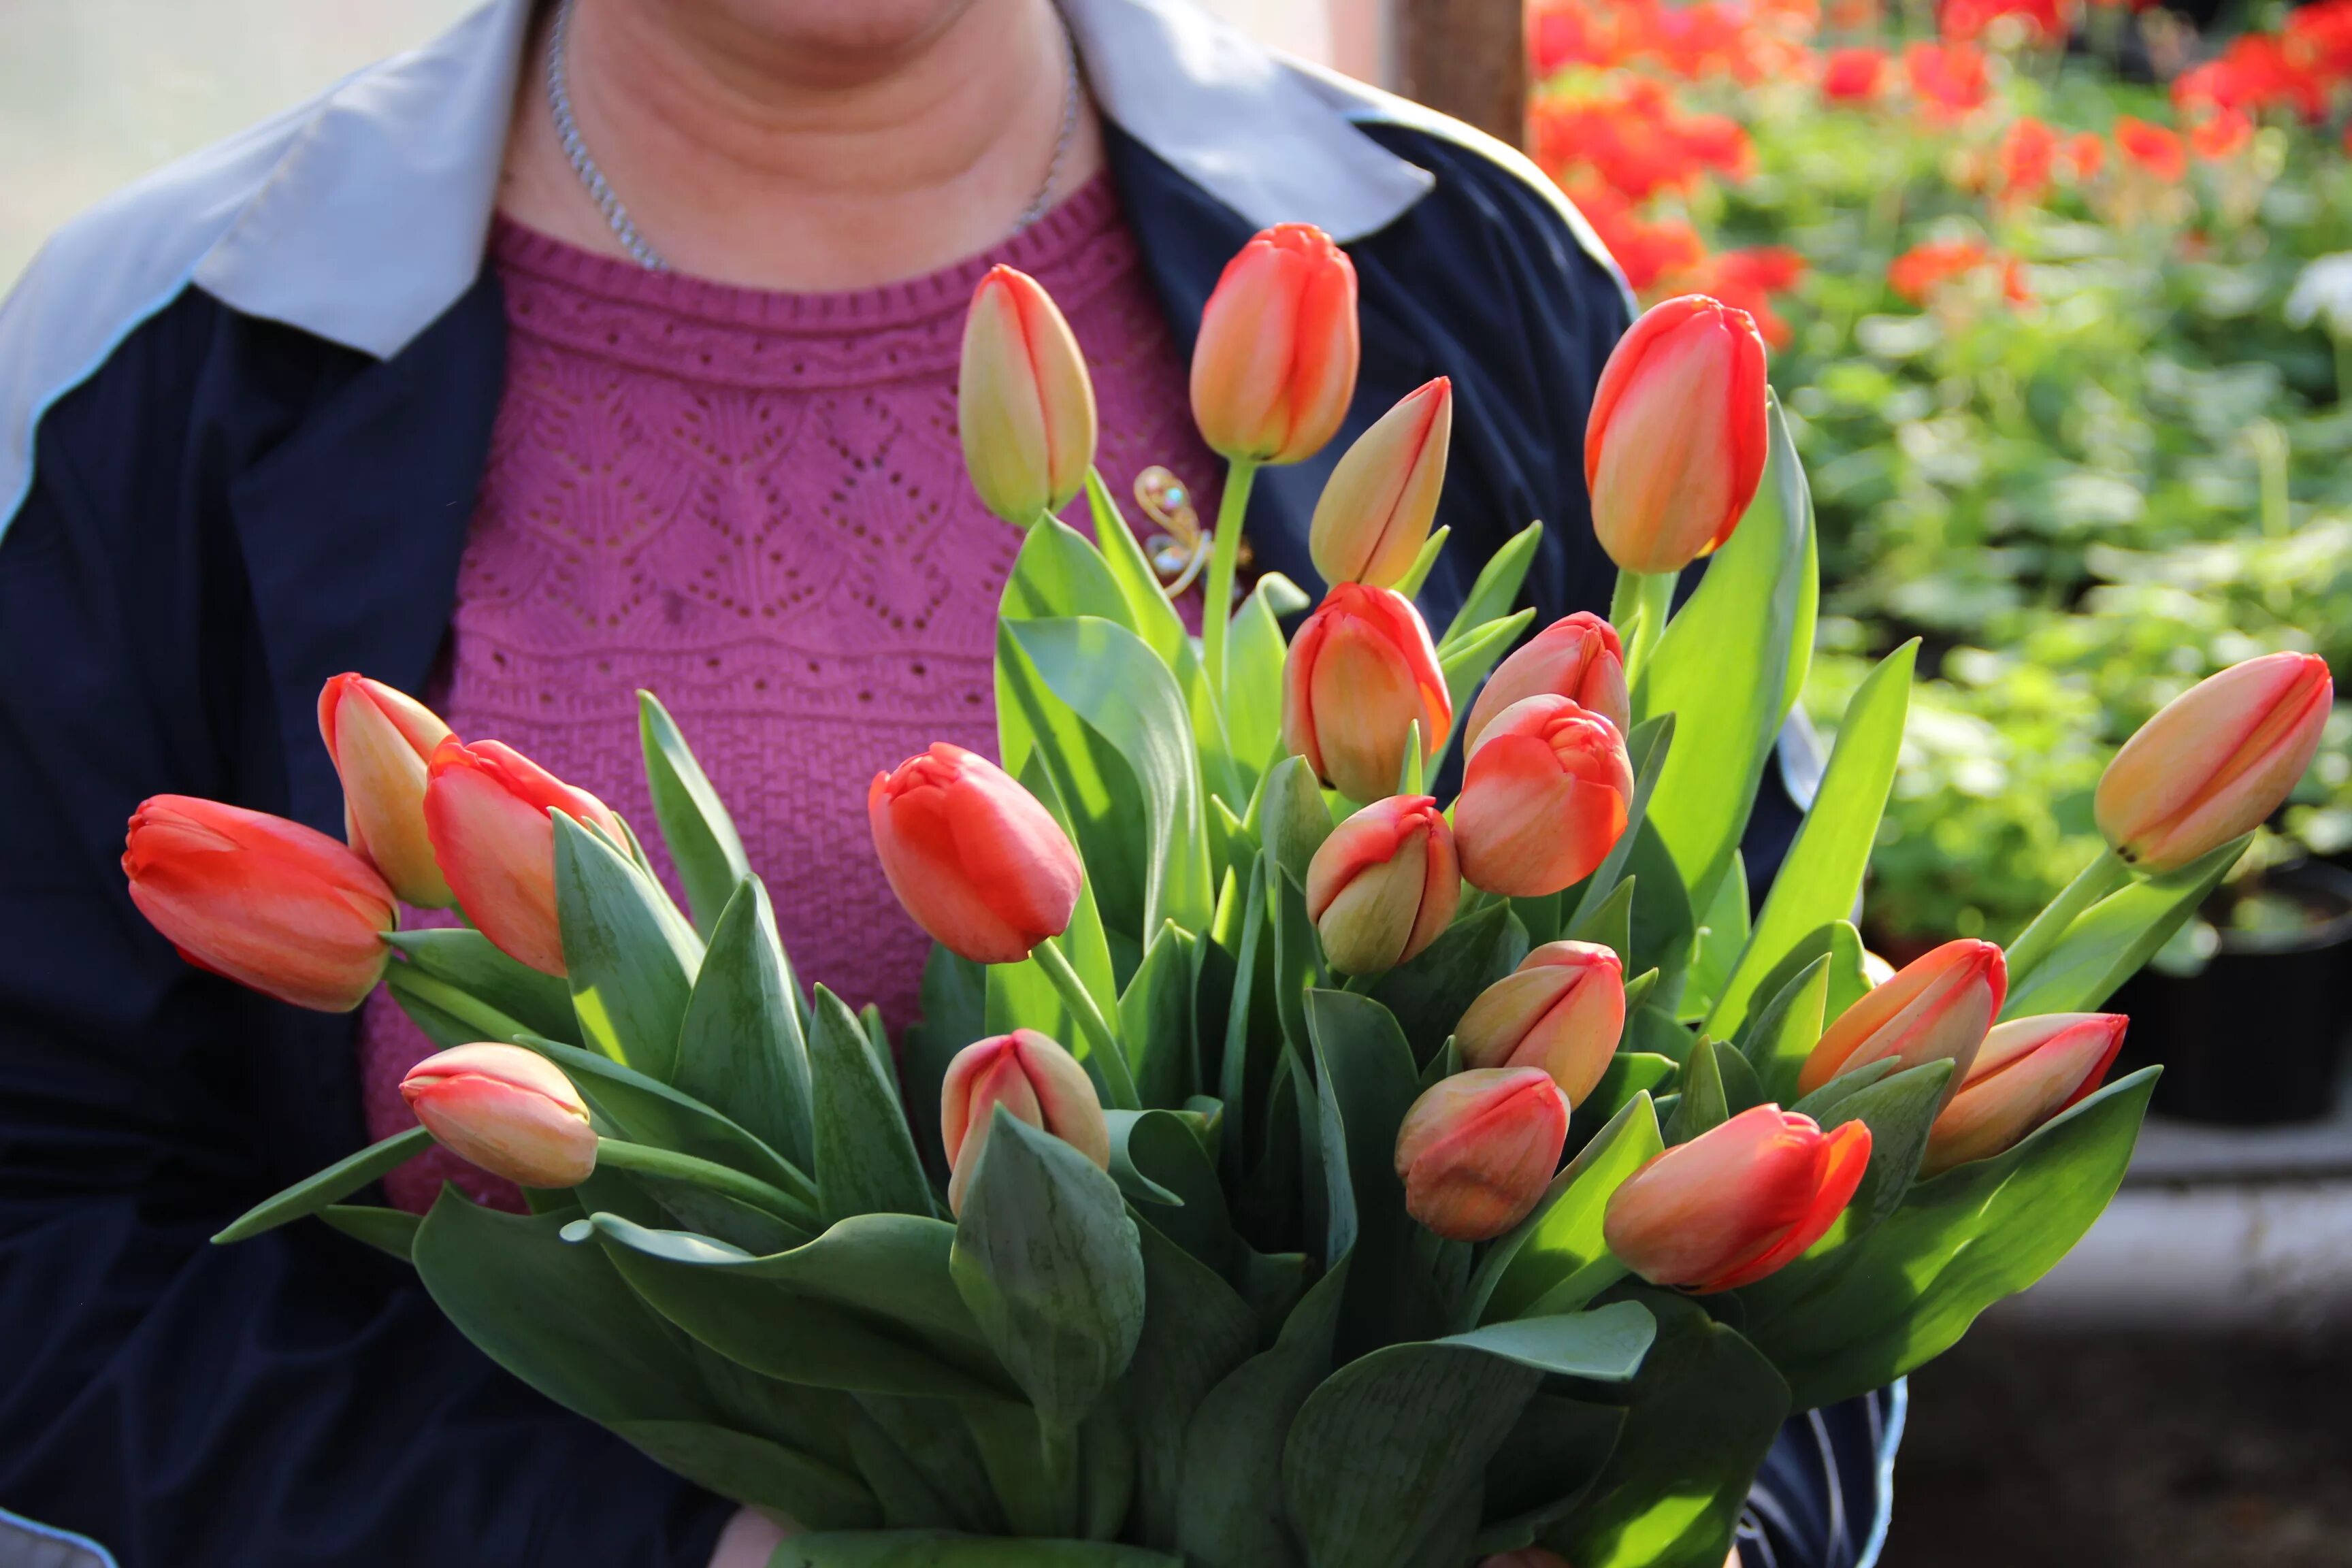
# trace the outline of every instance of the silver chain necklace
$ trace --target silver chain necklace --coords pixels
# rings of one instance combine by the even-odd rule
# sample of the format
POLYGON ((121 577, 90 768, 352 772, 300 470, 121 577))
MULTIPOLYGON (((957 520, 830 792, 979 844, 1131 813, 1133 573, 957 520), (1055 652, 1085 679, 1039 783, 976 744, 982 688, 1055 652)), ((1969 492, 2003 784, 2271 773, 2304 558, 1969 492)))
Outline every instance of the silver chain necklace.
MULTIPOLYGON (((568 161, 627 256, 653 272, 668 270, 667 264, 644 237, 588 149, 577 125, 570 99, 566 69, 567 37, 575 0, 561 0, 551 29, 545 68, 545 89, 554 127, 568 161)), ((1055 14, 1061 36, 1065 68, 1062 115, 1057 137, 1043 182, 1013 228, 1015 235, 1032 226, 1046 212, 1075 133, 1079 110, 1079 76, 1071 42, 1056 9, 1055 14)))

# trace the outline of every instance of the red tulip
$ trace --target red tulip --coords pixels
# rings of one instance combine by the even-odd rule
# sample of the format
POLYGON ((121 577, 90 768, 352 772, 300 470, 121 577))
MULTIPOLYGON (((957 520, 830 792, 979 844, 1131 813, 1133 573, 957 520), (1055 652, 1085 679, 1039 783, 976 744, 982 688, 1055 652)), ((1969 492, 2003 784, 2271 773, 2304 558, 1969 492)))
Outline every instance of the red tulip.
POLYGON ((1059 510, 1081 490, 1095 453, 1097 430, 1097 404, 1083 356, 1066 321, 1045 289, 1027 275, 1001 264, 992 268, 976 288, 966 321, 958 389, 958 421, 966 468, 985 506, 1008 521, 1026 525, 1045 511, 1059 510))
POLYGON ((343 784, 347 838, 351 847, 368 858, 404 901, 420 907, 446 908, 455 899, 433 856, 422 812, 430 756, 441 742, 450 736, 449 727, 429 710, 398 690, 352 672, 332 677, 321 690, 319 711, 320 733, 343 784))
POLYGON ((1059 1044, 1037 1031, 1023 1029, 968 1045, 951 1059, 942 1081, 940 1101, 942 1138, 951 1173, 949 1193, 951 1210, 958 1213, 992 1125, 993 1109, 1001 1104, 1013 1116, 1069 1143, 1099 1167, 1108 1168, 1109 1139, 1107 1121, 1095 1089, 1084 1068, 1059 1044))
POLYGON ((928 750, 874 779, 867 798, 870 829, 884 871, 903 906, 935 940, 967 959, 984 963, 1020 963, 1040 942, 1066 930, 1080 890, 1084 873, 1076 850, 1052 816, 1012 777, 982 757, 949 743, 934 742, 928 750))
POLYGON ((1432 796, 1397 796, 1375 802, 1351 815, 1327 837, 1309 861, 1305 889, 1309 917, 1316 921, 1327 958, 1334 970, 1349 974, 1377 973, 1394 967, 1422 952, 1450 923, 1460 900, 1460 879, 1452 833, 1432 796))
POLYGON ((1360 356, 1355 271, 1348 257, 1318 227, 1286 222, 1258 233, 1228 262, 1205 308, 1191 368, 1191 394, 1195 420, 1208 447, 1224 456, 1273 464, 1296 463, 1316 453, 1336 434, 1352 396, 1360 356))
POLYGON ((1625 1010, 1622 960, 1611 948, 1586 942, 1557 941, 1534 949, 1514 973, 1489 985, 1463 1015, 1454 1032, 1465 1062, 1474 1068, 1538 1067, 1550 1074, 1573 1108, 1590 1094, 1609 1066, 1623 1029, 1625 1010))
POLYGON ((1558 1167, 1569 1124, 1569 1105, 1549 1075, 1534 1067, 1468 1070, 1442 1079, 1421 1095, 1402 1121, 1395 1154, 1395 1170, 1405 1184, 1407 1211, 1426 1227, 1447 1240, 1479 1241, 1500 1235, 1523 1219, 1541 1197, 1558 1167))
POLYGON ((326 835, 281 818, 196 797, 166 795, 144 800, 130 820, 122 862, 134 904, 190 963, 296 1005, 324 1012, 349 1012, 361 1003, 383 973, 391 951, 379 938, 395 925, 394 894, 365 859, 326 835))
POLYGON ((1622 736, 1614 724, 1565 697, 1549 695, 1527 698, 1496 713, 1470 752, 1454 819, 1465 878, 1486 892, 1532 898, 1560 891, 1593 872, 1626 828, 1633 782, 1622 736))
POLYGON ((1486 725, 1505 709, 1531 696, 1553 695, 1570 698, 1583 709, 1605 718, 1622 733, 1630 731, 1630 708, 1621 641, 1615 629, 1601 617, 1580 610, 1556 621, 1506 658, 1492 673, 1472 707, 1464 730, 1465 750, 1475 750, 1486 725))
POLYGON ((1838 1075, 1886 1058, 1896 1060, 1900 1070, 1938 1060, 1952 1059, 1955 1068, 1945 1092, 1947 1101, 1963 1080, 2006 994, 2006 963, 2000 949, 1989 942, 1963 939, 1947 942, 1906 965, 1885 983, 1866 993, 1829 1026, 1799 1073, 1799 1092, 1808 1094, 1838 1075))
POLYGON ((1997 1155, 2095 1089, 2120 1050, 2128 1019, 2117 1014, 2054 1014, 2018 1019, 1992 1027, 1960 1086, 1931 1127, 1921 1175, 1933 1175, 1959 1163, 1997 1155))
POLYGON ((1311 517, 1309 549, 1315 566, 1327 583, 1360 582, 1392 588, 1407 575, 1429 537, 1443 486, 1450 441, 1453 405, 1450 379, 1440 376, 1408 395, 1361 436, 1339 460, 1311 517))
POLYGON ((2095 817, 2121 858, 2153 875, 2180 868, 2257 826, 2288 796, 2312 759, 2332 706, 2332 679, 2326 662, 2314 654, 2275 653, 2247 660, 2203 679, 2165 707, 2135 733, 2107 767, 2095 795, 2095 817))
POLYGON ((565 973, 554 879, 554 831, 551 811, 561 809, 625 852, 629 838, 615 815, 594 795, 562 781, 517 752, 495 740, 465 744, 451 736, 436 748, 430 762, 425 804, 425 822, 435 856, 467 917, 492 943, 519 962, 554 976, 565 973))
POLYGON ((1727 541, 1752 500, 1765 466, 1768 433, 1765 347, 1750 315, 1705 296, 1694 295, 1664 300, 1636 321, 1611 354, 1596 388, 1587 427, 1584 467, 1595 531, 1604 549, 1622 570, 1643 574, 1673 573, 1727 541))
POLYGON ((1426 626, 1410 601, 1388 589, 1346 582, 1334 586, 1292 642, 1285 665, 1281 732, 1286 750, 1306 758, 1319 777, 1352 800, 1377 800, 1397 789, 1413 724, 1421 723, 1423 756, 1433 756, 1452 726, 1452 702, 1426 626))
POLYGON ((399 1087, 407 1104, 437 1142, 474 1165, 524 1186, 546 1189, 573 1187, 589 1177, 596 1164, 597 1141, 584 1101, 561 1069, 533 1051, 508 1044, 477 1043, 445 1050, 415 1064, 399 1087))
POLYGON ((1848 1121, 1825 1135, 1811 1118, 1769 1104, 1750 1109, 1649 1161, 1611 1194, 1604 1219, 1604 1240, 1612 1255, 1649 1282, 1708 1293, 1752 1284, 1800 1256, 1826 1232, 1850 1202, 1867 1166, 1872 1137, 1864 1122, 1848 1121))

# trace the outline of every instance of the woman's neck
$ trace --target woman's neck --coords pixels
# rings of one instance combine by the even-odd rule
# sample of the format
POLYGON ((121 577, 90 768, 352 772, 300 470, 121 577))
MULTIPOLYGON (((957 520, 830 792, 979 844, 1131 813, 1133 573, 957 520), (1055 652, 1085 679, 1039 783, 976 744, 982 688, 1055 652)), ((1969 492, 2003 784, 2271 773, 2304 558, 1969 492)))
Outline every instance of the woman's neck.
MULTIPOLYGON (((644 239, 676 270, 735 284, 802 292, 856 289, 928 274, 1003 240, 1038 197, 1062 135, 1066 74, 1076 68, 1048 0, 575 0, 564 51, 570 101, 582 138, 644 239)), ((520 221, 585 247, 620 257, 625 251, 568 161, 554 128, 544 81, 551 6, 525 66, 507 153, 500 209, 520 221)), ((1081 94, 1081 110, 1048 196, 1058 200, 1101 167, 1099 130, 1081 94)))

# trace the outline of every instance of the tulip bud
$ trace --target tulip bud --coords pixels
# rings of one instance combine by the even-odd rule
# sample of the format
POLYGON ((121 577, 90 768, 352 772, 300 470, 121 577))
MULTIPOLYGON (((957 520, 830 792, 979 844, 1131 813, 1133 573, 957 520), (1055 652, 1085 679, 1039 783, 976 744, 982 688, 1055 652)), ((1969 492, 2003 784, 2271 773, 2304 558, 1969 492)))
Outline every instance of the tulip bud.
POLYGON ((1921 1175, 1934 1175, 1955 1165, 2000 1153, 2096 1089, 2119 1051, 2128 1020, 2119 1014, 2054 1014, 2013 1020, 1992 1027, 1958 1089, 1931 1127, 1921 1175))
POLYGON ((437 1142, 470 1163, 523 1186, 548 1189, 574 1187, 596 1168, 597 1141, 584 1101, 560 1068, 530 1050, 505 1043, 466 1044, 431 1056, 411 1068, 399 1087, 405 1102, 437 1142))
POLYGON ((1764 343, 1749 314, 1702 295, 1669 299, 1643 313, 1619 342, 1601 374, 1585 433, 1585 473, 1596 535, 1621 570, 1643 574, 1673 573, 1727 541, 1752 500, 1766 463, 1768 424, 1764 343))
POLYGON ((1622 960, 1611 948, 1586 942, 1557 941, 1536 948, 1513 972, 1483 991, 1455 1026, 1454 1036, 1465 1062, 1473 1068, 1538 1067, 1549 1073, 1573 1108, 1590 1094, 1608 1067, 1623 1029, 1625 1010, 1622 960))
POLYGON ((1634 784, 1622 735, 1614 724, 1563 696, 1548 695, 1524 699, 1497 713, 1469 753, 1454 821, 1466 879, 1486 892, 1535 898, 1560 891, 1591 874, 1625 830, 1634 784))
POLYGON ((1453 715, 1452 701, 1425 625, 1410 601, 1388 589, 1345 582, 1335 585, 1294 638, 1285 663, 1281 736, 1287 752, 1305 757, 1319 777, 1352 800, 1377 800, 1397 789, 1413 724, 1422 724, 1422 754, 1432 757, 1449 731, 1453 715))
POLYGON ((903 906, 933 939, 967 959, 984 963, 1020 963, 1041 942, 1067 929, 1085 874, 1077 852, 1055 818, 1019 783, 982 757, 949 743, 936 742, 925 752, 873 779, 867 800, 870 830, 886 876, 903 906))
POLYGON ((993 1109, 1000 1105, 1015 1117, 1066 1142, 1098 1166, 1108 1169, 1109 1140, 1107 1120, 1090 1078, 1074 1057, 1052 1038, 1034 1030, 1022 1029, 968 1045, 950 1061, 940 1089, 941 1138, 951 1170, 949 1194, 951 1210, 958 1213, 992 1126, 993 1109))
POLYGON ((1581 610, 1556 621, 1504 660, 1489 677, 1471 710, 1464 730, 1465 751, 1475 749, 1486 727, 1505 709, 1531 696, 1562 695, 1587 710, 1608 720, 1622 734, 1630 732, 1630 707, 1620 637, 1608 621, 1581 610))
POLYGON ((1830 1025, 1800 1070, 1799 1092, 1809 1094, 1836 1076, 1881 1059, 1894 1058, 1899 1070, 1948 1058, 1955 1067, 1944 1094, 1947 1103, 1965 1077, 2005 996, 2007 979, 2004 956, 1996 944, 1963 938, 1944 944, 1907 964, 1883 984, 1864 994, 1830 1025))
POLYGON ((1450 442, 1453 405, 1450 379, 1440 376, 1408 395, 1361 436, 1339 460, 1312 514, 1309 545, 1313 563, 1327 583, 1360 582, 1391 588, 1405 578, 1428 538, 1442 489, 1450 442))
POLYGON ((1569 1125, 1570 1107, 1548 1074, 1534 1067, 1468 1070, 1443 1079, 1417 1098, 1400 1125, 1394 1167, 1405 1184, 1407 1211, 1442 1238, 1463 1241, 1483 1241, 1506 1232, 1532 1211, 1558 1168, 1569 1125))
POLYGON ((1851 1200, 1867 1166, 1872 1137, 1865 1122, 1850 1121, 1824 1134, 1811 1118, 1769 1104, 1748 1110, 1651 1159, 1611 1194, 1604 1217, 1603 1238, 1612 1256, 1649 1282, 1708 1293, 1753 1283, 1799 1257, 1824 1234, 1851 1200))
POLYGON ((2109 764, 2095 795, 2095 816, 2101 831, 2123 859, 2153 875, 2180 868, 2255 827, 2277 808, 2301 778, 2315 752, 2332 705, 2332 679, 2326 662, 2313 654, 2278 653, 2246 660, 2202 680, 2166 706, 2135 733, 2109 764))
POLYGON ((561 809, 625 851, 628 837, 616 816, 599 798, 560 779, 496 740, 463 744, 453 736, 442 742, 430 759, 424 816, 434 855, 467 917, 494 945, 520 962, 551 975, 565 975, 554 880, 554 833, 551 810, 561 809))
POLYGON ((1357 811, 1332 831, 1310 859, 1305 887, 1308 914, 1315 921, 1328 963, 1340 973, 1365 974, 1385 972, 1418 955, 1448 926, 1460 901, 1460 879, 1452 833, 1432 796, 1388 797, 1357 811))
POLYGON ((342 783, 349 847, 369 858, 404 901, 418 907, 444 908, 455 899, 433 856, 422 813, 429 758, 451 730, 432 710, 394 689, 352 672, 331 678, 320 694, 320 733, 342 783))
POLYGON ((322 1012, 349 1012, 361 1003, 381 977, 392 953, 380 936, 395 926, 394 895, 373 868, 345 846, 309 827, 285 819, 197 797, 165 795, 143 801, 130 821, 121 863, 134 904, 187 963, 292 1005, 322 1012))
POLYGON ((1076 340, 1053 300, 1034 278, 1001 264, 992 268, 976 288, 965 323, 958 391, 958 421, 966 468, 985 506, 1001 518, 1023 526, 1066 504, 1082 488, 1097 446, 1097 420, 1094 392, 1076 340))
POLYGON ((1285 465, 1309 458, 1336 434, 1352 396, 1360 355, 1355 270, 1348 257, 1318 227, 1285 222, 1257 234, 1228 262, 1204 310, 1191 368, 1191 395, 1195 420, 1206 445, 1227 458, 1285 465))

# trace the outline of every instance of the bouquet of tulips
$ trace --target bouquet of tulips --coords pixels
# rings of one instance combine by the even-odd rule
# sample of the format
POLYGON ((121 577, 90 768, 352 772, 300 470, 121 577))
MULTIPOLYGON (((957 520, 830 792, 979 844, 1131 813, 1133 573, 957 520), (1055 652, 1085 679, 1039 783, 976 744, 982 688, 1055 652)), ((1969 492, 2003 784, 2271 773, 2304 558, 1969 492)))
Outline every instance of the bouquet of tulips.
POLYGON ((1623 572, 1612 618, 1512 612, 1540 526, 1495 555, 1441 637, 1417 611, 1454 412, 1442 379, 1407 396, 1340 458, 1312 522, 1320 605, 1276 575, 1234 595, 1243 508, 1255 467, 1302 459, 1336 433, 1356 375, 1354 275, 1318 231, 1285 226, 1251 241, 1209 302, 1192 373, 1198 423, 1232 466, 1214 529, 1193 542, 1207 603, 1197 640, 1091 467, 1096 419, 1086 369, 1059 311, 1032 279, 1000 267, 979 286, 968 325, 960 414, 970 472, 990 508, 1027 531, 1003 602, 996 673, 1002 764, 940 744, 873 781, 866 798, 881 870, 935 939, 919 1022, 893 1044, 875 1014, 797 980, 726 810, 659 703, 644 699, 644 760, 681 909, 627 822, 495 741, 462 742, 416 701, 354 675, 329 684, 320 725, 346 787, 349 843, 225 805, 162 796, 133 819, 125 862, 139 905, 194 963, 304 1006, 351 1009, 381 980, 441 1047, 402 1086, 419 1122, 256 1207, 222 1241, 311 1215, 410 1261, 450 1319, 513 1373, 704 1486, 799 1523, 778 1564, 1447 1568, 1489 1563, 1719 1566, 1758 1463, 1786 1416, 1899 1378, 2053 1264, 2096 1217, 2123 1175, 2155 1069, 2101 1087, 2125 1024, 2095 1009, 2189 914, 2303 770, 2332 693, 2319 661, 2276 655, 2218 675, 2159 714, 2115 762, 2096 801, 2112 847, 2009 950, 1957 940, 1888 974, 1853 923, 1905 722, 1914 649, 1891 654, 1854 696, 1795 842, 1755 911, 1738 846, 1807 663, 1817 594, 1808 496, 1745 314, 1695 297, 1643 316, 1601 381, 1584 457, 1598 531, 1623 572), (449 1188, 423 1217, 348 1200, 430 1140, 522 1185, 530 1214, 498 1213, 449 1188), (460 929, 395 931, 396 900, 462 910, 460 929), (1457 746, 1464 783, 1445 808, 1425 788, 1457 746), (1705 554, 1704 577, 1675 613, 1675 575, 1705 554), (1053 515, 1084 492, 1092 539, 1053 515))

